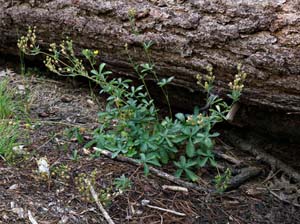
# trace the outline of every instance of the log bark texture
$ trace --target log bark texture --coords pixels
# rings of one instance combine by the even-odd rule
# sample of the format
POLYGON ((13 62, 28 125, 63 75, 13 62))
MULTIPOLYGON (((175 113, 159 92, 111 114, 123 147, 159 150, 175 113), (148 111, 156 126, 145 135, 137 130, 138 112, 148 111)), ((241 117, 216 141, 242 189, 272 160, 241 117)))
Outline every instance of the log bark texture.
MULTIPOLYGON (((151 40, 155 43, 152 50, 152 57, 160 76, 175 76, 174 85, 179 86, 188 91, 184 93, 176 92, 181 105, 185 106, 195 100, 193 94, 188 92, 198 91, 195 81, 195 74, 202 72, 207 65, 213 66, 216 74, 217 86, 222 94, 227 87, 227 83, 232 80, 238 63, 242 63, 244 70, 248 73, 248 77, 242 102, 252 108, 259 108, 263 110, 263 117, 269 116, 268 111, 278 111, 279 115, 269 119, 263 127, 268 126, 283 115, 285 119, 292 120, 291 124, 299 130, 300 122, 300 0, 104 0, 0 0, 0 52, 18 54, 16 43, 18 37, 25 33, 28 25, 36 26, 41 46, 54 42, 58 42, 67 36, 74 40, 75 45, 81 48, 92 48, 101 50, 101 59, 108 63, 115 71, 121 74, 127 74, 131 71, 123 45, 127 43, 134 59, 138 61, 145 59, 141 46, 143 42, 151 40), (133 34, 132 27, 128 14, 132 10, 136 10, 134 26, 138 34, 133 34)), ((248 119, 250 126, 260 117, 256 114, 253 119, 248 119)), ((251 116, 252 110, 245 109, 247 116, 251 116)))

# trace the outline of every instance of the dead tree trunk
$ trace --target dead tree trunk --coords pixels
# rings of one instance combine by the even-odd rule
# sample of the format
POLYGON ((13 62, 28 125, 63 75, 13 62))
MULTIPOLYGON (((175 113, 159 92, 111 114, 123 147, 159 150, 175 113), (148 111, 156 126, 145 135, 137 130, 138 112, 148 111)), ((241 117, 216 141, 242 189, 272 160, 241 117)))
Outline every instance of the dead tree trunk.
POLYGON ((124 48, 125 43, 134 51, 132 55, 136 61, 142 61, 145 57, 141 46, 143 42, 151 40, 156 43, 152 50, 152 57, 160 76, 175 76, 174 85, 179 86, 188 91, 177 92, 178 99, 176 103, 185 107, 195 102, 192 92, 197 90, 194 76, 208 65, 213 66, 217 77, 217 86, 221 94, 227 87, 227 83, 232 80, 238 63, 242 63, 244 70, 248 73, 248 77, 242 103, 247 106, 242 112, 248 119, 241 122, 256 126, 255 122, 259 120, 263 128, 268 127, 275 133, 284 133, 300 135, 300 1, 296 0, 144 0, 109 0, 103 1, 81 0, 0 0, 0 52, 17 54, 16 42, 18 37, 25 33, 28 25, 37 26, 38 35, 42 41, 41 46, 54 42, 58 42, 67 36, 74 40, 75 45, 81 48, 99 49, 101 53, 101 59, 108 63, 115 71, 121 74, 127 74, 131 71, 124 48), (136 11, 133 22, 129 20, 129 12, 136 11), (295 128, 293 132, 289 132, 290 125, 295 128), (264 112, 257 114, 257 108, 264 112), (284 122, 280 123, 283 118, 284 122))

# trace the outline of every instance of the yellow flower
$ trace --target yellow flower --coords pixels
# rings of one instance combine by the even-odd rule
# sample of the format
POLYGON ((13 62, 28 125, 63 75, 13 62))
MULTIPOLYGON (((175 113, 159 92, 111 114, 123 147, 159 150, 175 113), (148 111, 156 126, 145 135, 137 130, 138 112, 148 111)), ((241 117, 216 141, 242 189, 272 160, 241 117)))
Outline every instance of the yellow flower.
POLYGON ((98 49, 97 51, 96 49, 93 53, 95 54, 93 55, 98 55, 99 53, 98 49))

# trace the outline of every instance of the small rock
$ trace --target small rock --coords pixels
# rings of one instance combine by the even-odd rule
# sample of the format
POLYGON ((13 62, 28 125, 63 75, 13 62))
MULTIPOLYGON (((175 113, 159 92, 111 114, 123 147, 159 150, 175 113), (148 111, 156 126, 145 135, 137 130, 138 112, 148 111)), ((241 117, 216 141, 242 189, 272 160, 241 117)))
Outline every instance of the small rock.
POLYGON ((143 199, 141 202, 142 207, 143 206, 147 206, 150 202, 149 200, 143 199))
POLYGON ((41 158, 37 161, 38 166, 38 170, 40 174, 47 174, 45 175, 50 176, 49 164, 48 163, 47 158, 43 157, 41 158))
POLYGON ((64 215, 61 219, 58 224, 64 224, 68 222, 69 218, 68 216, 64 215))
POLYGON ((18 215, 18 217, 22 219, 26 217, 25 216, 24 209, 22 208, 12 208, 12 212, 18 215))
POLYGON ((61 101, 65 103, 68 103, 72 101, 73 100, 71 96, 69 96, 65 95, 61 97, 61 101))
POLYGON ((87 102, 87 104, 91 107, 95 105, 95 104, 92 100, 88 99, 87 102))
POLYGON ((0 71, 0 77, 4 77, 8 75, 7 74, 6 71, 0 71))
POLYGON ((10 218, 5 214, 1 217, 5 220, 8 220, 10 218))
POLYGON ((14 184, 10 186, 9 189, 10 190, 15 190, 19 188, 19 185, 18 184, 14 184))
POLYGON ((17 154, 21 154, 19 155, 24 154, 25 154, 24 145, 18 145, 20 146, 15 146, 11 149, 17 154))
POLYGON ((26 90, 25 92, 26 89, 24 85, 17 85, 17 87, 19 94, 25 94, 26 90))

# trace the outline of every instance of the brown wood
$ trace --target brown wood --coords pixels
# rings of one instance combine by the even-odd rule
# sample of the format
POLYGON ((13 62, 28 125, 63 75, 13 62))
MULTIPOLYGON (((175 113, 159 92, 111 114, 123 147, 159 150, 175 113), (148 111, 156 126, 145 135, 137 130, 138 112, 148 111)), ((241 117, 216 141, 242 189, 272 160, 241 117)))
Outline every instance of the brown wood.
MULTIPOLYGON (((18 37, 26 32, 28 25, 36 26, 41 46, 54 42, 58 42, 66 36, 70 37, 78 48, 86 48, 99 49, 101 53, 101 59, 109 64, 114 71, 120 74, 127 74, 132 73, 123 45, 127 43, 135 60, 142 62, 145 58, 140 44, 149 40, 156 42, 152 52, 152 57, 160 76, 175 76, 174 85, 182 87, 182 92, 175 89, 175 104, 185 108, 199 102, 193 92, 197 93, 198 89, 194 77, 199 71, 203 72, 207 65, 214 66, 216 75, 218 89, 222 94, 227 87, 227 83, 232 80, 238 63, 242 63, 244 69, 248 74, 245 92, 242 98, 242 103, 257 111, 257 107, 263 110, 263 116, 270 117, 268 111, 278 111, 289 120, 298 121, 294 126, 292 121, 287 128, 280 123, 274 128, 270 128, 270 132, 288 132, 291 124, 299 132, 300 112, 300 0, 294 0, 144 0, 109 0, 103 1, 81 0, 0 0, 0 49, 2 53, 18 54, 16 43, 18 37), (139 34, 133 34, 128 12, 135 9, 135 28, 139 34), (278 126, 287 130, 277 130, 278 126)), ((247 109, 246 118, 242 122, 255 127, 258 117, 247 109)), ((267 127, 273 121, 269 119, 261 128, 267 127)), ((274 119, 279 122, 276 115, 274 119)))

